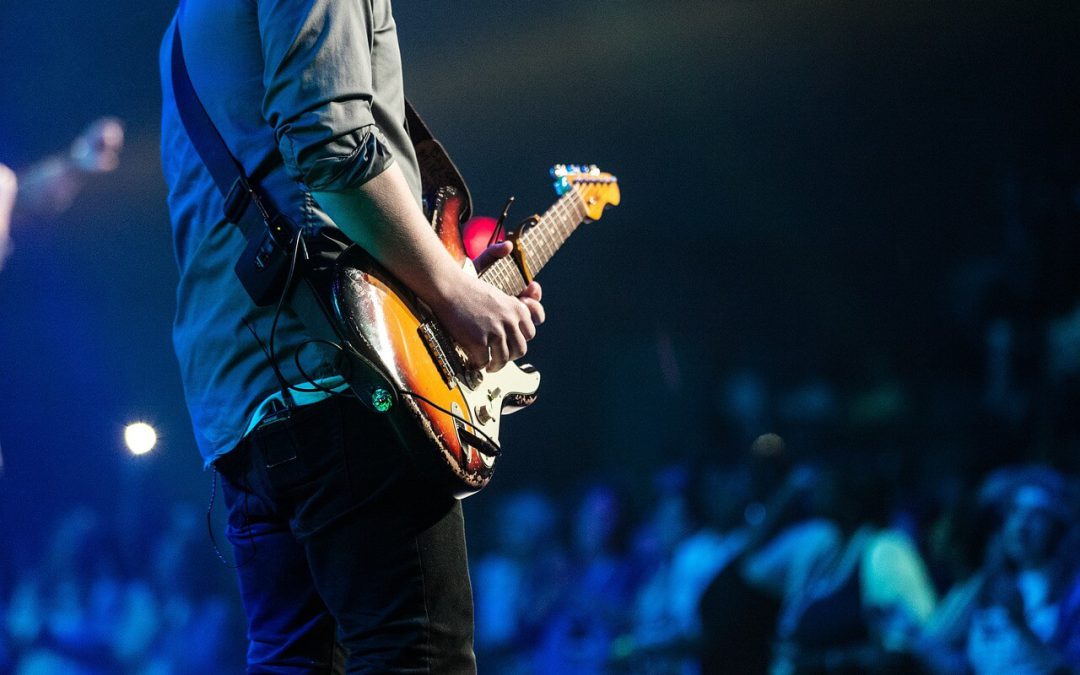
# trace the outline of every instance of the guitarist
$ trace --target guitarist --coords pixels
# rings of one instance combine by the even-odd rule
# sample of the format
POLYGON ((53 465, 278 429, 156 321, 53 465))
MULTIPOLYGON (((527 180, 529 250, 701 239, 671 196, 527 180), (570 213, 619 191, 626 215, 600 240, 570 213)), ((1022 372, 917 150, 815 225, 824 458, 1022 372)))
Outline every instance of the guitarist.
MULTIPOLYGON (((522 355, 544 316, 539 285, 532 284, 518 297, 507 296, 463 271, 442 247, 421 210, 419 166, 406 129, 400 54, 389 0, 185 0, 163 40, 160 63, 163 86, 162 157, 180 276, 174 341, 197 441, 205 463, 221 474, 239 583, 248 622, 248 672, 324 673, 344 667, 350 672, 476 672, 472 646, 472 605, 460 504, 416 475, 385 420, 347 396, 332 394, 344 384, 332 366, 334 350, 311 344, 301 349, 302 375, 293 360, 306 339, 304 328, 289 308, 255 307, 232 270, 246 243, 240 230, 223 218, 223 200, 179 118, 172 83, 171 57, 178 23, 186 66, 202 104, 231 152, 276 208, 311 235, 332 226, 360 245, 424 301, 474 365, 495 371, 522 355)), ((486 250, 478 266, 509 253, 509 243, 486 250)))

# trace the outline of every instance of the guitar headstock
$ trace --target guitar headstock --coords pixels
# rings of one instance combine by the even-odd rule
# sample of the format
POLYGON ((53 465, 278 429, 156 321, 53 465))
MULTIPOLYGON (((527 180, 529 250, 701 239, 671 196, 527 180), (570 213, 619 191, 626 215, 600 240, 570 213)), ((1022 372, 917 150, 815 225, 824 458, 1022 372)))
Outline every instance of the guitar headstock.
POLYGON ((574 189, 581 197, 587 212, 587 217, 591 220, 598 220, 606 207, 619 205, 620 193, 616 176, 602 172, 594 165, 584 166, 558 164, 551 169, 551 175, 555 180, 554 186, 557 193, 562 195, 574 189))

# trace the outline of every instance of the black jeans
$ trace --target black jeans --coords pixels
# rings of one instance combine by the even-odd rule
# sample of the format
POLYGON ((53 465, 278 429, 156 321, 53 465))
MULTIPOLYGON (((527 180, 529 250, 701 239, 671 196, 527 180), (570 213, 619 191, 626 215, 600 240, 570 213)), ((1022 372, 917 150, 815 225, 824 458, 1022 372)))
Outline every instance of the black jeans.
POLYGON ((419 478, 386 421, 350 398, 335 398, 299 409, 288 419, 261 425, 234 450, 214 463, 222 477, 228 516, 227 536, 233 546, 243 604, 248 620, 248 673, 468 673, 476 673, 472 644, 473 614, 461 506, 456 500, 419 478))

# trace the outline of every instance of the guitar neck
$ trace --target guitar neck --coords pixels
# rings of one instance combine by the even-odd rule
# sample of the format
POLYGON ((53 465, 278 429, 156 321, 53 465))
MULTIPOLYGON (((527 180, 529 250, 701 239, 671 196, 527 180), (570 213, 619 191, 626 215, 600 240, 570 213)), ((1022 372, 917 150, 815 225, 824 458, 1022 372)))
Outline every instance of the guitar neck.
MULTIPOLYGON (((521 248, 531 274, 535 276, 576 229, 587 217, 586 205, 577 190, 571 189, 549 208, 539 220, 525 231, 517 240, 517 245, 521 248)), ((527 284, 516 264, 509 256, 498 260, 480 274, 480 279, 494 285, 510 295, 519 295, 527 284)))

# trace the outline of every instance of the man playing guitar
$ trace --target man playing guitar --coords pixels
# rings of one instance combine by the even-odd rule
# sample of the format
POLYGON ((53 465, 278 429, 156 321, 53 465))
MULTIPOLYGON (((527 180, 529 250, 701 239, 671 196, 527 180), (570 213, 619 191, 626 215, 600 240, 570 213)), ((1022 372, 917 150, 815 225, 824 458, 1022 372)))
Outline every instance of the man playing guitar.
MULTIPOLYGON (((343 394, 332 349, 304 348, 310 337, 291 308, 255 307, 232 271, 245 248, 244 236, 223 216, 224 202, 181 121, 173 88, 175 43, 182 34, 183 58, 198 97, 228 149, 276 209, 312 237, 331 227, 359 244, 427 305, 474 366, 496 371, 522 354, 544 316, 539 285, 530 284, 515 298, 465 272, 440 243, 421 207, 419 167, 406 125, 396 26, 387 0, 184 0, 164 39, 160 56, 163 87, 162 154, 180 278, 174 340, 196 436, 205 464, 220 472, 228 511, 228 531, 249 626, 248 672, 331 672, 343 664, 349 672, 476 672, 472 646, 472 606, 460 503, 417 473, 385 419, 343 394)), ((479 265, 509 254, 509 244, 488 249, 479 265)))

